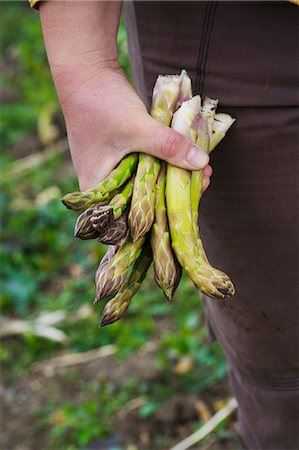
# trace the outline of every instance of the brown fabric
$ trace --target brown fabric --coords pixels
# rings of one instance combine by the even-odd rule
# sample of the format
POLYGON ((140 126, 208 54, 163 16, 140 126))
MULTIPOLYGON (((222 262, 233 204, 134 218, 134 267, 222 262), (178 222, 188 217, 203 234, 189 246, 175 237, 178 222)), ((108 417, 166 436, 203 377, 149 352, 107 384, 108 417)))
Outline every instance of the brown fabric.
POLYGON ((148 105, 156 76, 161 73, 178 73, 183 67, 192 76, 194 92, 220 99, 219 111, 229 113, 238 119, 231 130, 212 156, 211 161, 214 172, 211 185, 203 198, 200 211, 201 231, 207 254, 212 264, 230 274, 235 283, 237 293, 233 299, 221 302, 205 299, 208 322, 226 354, 229 363, 231 385, 239 404, 239 432, 248 449, 299 449, 298 423, 299 383, 298 320, 299 316, 298 259, 298 216, 299 91, 298 74, 298 12, 294 5, 283 2, 131 2, 125 4, 126 17, 134 77, 139 94, 148 105))

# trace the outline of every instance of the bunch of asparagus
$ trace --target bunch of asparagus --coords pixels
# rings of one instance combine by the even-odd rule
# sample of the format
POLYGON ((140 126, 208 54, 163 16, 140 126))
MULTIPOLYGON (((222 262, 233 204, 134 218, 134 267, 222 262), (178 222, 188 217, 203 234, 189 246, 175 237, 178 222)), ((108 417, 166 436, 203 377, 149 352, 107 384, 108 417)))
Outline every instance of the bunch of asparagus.
MULTIPOLYGON (((203 293, 211 298, 220 299, 234 295, 235 291, 234 286, 228 275, 212 266, 209 262, 199 235, 199 207, 201 195, 203 171, 191 172, 168 164, 150 155, 133 153, 126 156, 104 181, 94 188, 84 192, 73 192, 63 197, 62 202, 67 208, 81 212, 75 226, 75 236, 84 239, 95 239, 109 246, 106 254, 100 263, 96 273, 96 293, 94 304, 103 299, 109 298, 102 313, 101 326, 110 324, 122 318, 146 275, 149 266, 153 263, 155 279, 169 301, 172 299, 180 280, 183 268, 196 287, 203 293)), ((158 77, 153 92, 151 115, 155 119, 181 133, 209 154, 223 138, 234 121, 229 115, 216 113, 217 100, 206 98, 202 104, 200 96, 192 96, 191 81, 186 72, 182 71, 180 75, 158 77)))

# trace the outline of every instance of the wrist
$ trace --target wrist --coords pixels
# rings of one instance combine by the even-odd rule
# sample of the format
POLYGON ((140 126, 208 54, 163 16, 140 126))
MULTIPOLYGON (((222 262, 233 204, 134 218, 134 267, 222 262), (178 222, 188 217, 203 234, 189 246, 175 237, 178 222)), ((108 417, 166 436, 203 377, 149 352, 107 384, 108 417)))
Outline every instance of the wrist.
POLYGON ((104 89, 107 84, 111 74, 123 74, 122 70, 119 65, 117 59, 112 59, 108 60, 98 60, 91 63, 91 61, 85 62, 81 61, 79 66, 71 63, 61 67, 58 73, 52 75, 58 95, 61 106, 63 110, 67 109, 68 104, 76 101, 76 99, 93 90, 97 92, 104 89))

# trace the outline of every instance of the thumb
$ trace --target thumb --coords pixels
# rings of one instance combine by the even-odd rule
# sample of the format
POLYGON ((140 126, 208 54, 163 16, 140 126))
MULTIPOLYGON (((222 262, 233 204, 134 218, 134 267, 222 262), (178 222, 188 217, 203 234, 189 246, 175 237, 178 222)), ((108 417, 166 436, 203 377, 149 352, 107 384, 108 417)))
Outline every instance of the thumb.
POLYGON ((197 170, 202 169, 209 163, 209 156, 202 150, 181 134, 149 117, 148 122, 143 124, 143 129, 139 135, 142 140, 140 147, 144 153, 148 153, 179 167, 189 170, 197 170))

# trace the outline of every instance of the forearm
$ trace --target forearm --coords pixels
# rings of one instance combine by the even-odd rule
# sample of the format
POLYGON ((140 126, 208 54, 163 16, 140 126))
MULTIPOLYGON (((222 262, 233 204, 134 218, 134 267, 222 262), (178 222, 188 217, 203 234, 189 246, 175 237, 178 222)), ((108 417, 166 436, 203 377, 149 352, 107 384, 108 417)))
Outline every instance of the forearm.
POLYGON ((99 1, 65 2, 47 1, 40 4, 40 13, 43 32, 48 58, 53 78, 62 104, 81 84, 87 82, 102 71, 108 68, 118 68, 116 40, 122 1, 99 1))
POLYGON ((142 151, 188 169, 202 169, 208 162, 208 156, 193 146, 191 142, 169 128, 159 123, 148 114, 145 106, 118 65, 117 44, 117 35, 121 6, 121 1, 65 1, 59 2, 48 0, 40 5, 41 22, 50 66, 65 119, 70 149, 81 189, 85 190, 96 185, 107 176, 126 154, 142 151))

